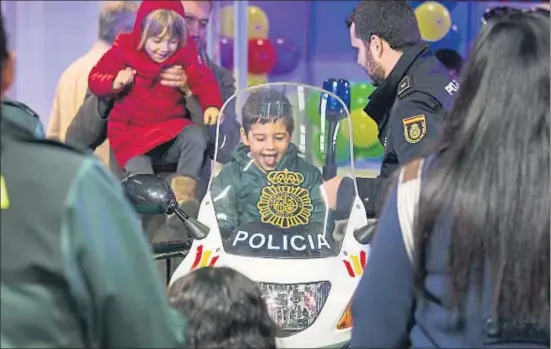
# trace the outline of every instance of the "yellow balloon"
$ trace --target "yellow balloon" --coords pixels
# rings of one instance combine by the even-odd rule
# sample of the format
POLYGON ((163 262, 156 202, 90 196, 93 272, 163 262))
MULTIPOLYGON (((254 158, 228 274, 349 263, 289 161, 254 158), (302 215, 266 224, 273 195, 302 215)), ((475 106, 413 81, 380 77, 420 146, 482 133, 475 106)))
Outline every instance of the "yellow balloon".
POLYGON ((428 1, 423 3, 415 9, 415 13, 418 23, 421 35, 424 40, 431 42, 439 41, 448 33, 451 27, 451 17, 447 8, 443 5, 435 1, 428 1))
POLYGON ((219 13, 220 17, 219 23, 220 27, 221 35, 230 38, 234 37, 233 27, 234 28, 234 5, 229 5, 221 8, 219 13))
MULTIPOLYGON (((352 111, 350 119, 351 119, 353 135, 353 142, 355 147, 360 148, 366 148, 370 147, 379 142, 378 137, 378 129, 376 123, 361 109, 357 109, 352 111)), ((344 135, 348 140, 348 128, 343 126, 342 130, 344 135)))
MULTIPOLYGON (((248 38, 260 38, 265 39, 268 37, 269 27, 269 23, 267 15, 262 9, 257 6, 248 6, 248 38)), ((222 36, 233 38, 234 36, 234 9, 233 5, 223 7, 220 11, 220 28, 222 36)))
POLYGON ((253 74, 248 74, 248 85, 249 87, 261 84, 267 83, 267 74, 257 74, 259 75, 253 74))

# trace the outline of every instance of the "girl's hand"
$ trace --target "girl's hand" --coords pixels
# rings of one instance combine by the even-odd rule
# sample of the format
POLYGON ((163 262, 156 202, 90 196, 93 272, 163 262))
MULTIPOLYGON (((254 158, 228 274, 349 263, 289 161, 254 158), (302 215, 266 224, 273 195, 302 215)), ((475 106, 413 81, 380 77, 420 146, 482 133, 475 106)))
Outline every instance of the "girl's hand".
POLYGON ((115 90, 119 90, 133 82, 135 74, 136 74, 136 70, 133 69, 129 67, 128 67, 120 71, 119 71, 113 83, 113 89, 115 90))
POLYGON ((204 124, 207 125, 216 125, 220 114, 220 110, 214 107, 210 107, 205 110, 204 115, 204 124))

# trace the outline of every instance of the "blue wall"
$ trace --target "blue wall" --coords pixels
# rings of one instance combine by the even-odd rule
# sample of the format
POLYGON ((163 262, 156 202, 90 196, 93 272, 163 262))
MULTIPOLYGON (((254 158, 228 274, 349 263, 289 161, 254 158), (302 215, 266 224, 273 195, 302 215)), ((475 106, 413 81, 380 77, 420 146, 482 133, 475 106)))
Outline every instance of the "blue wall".
MULTIPOLYGON (((356 66, 356 52, 350 46, 348 31, 344 23, 346 18, 358 1, 296 1, 249 1, 250 5, 255 5, 264 10, 270 20, 270 39, 281 38, 294 40, 300 49, 301 53, 301 59, 297 68, 290 74, 279 76, 270 76, 269 81, 294 81, 320 85, 325 78, 332 77, 338 77, 348 79, 352 81, 366 81, 366 76, 362 69, 356 66)), ((486 9, 503 5, 502 1, 441 1, 449 10, 452 18, 453 28, 443 40, 432 44, 434 50, 441 48, 451 48, 456 50, 465 58, 481 26, 480 17, 486 9)), ((526 7, 533 6, 534 2, 514 2, 508 1, 507 6, 526 7)), ((413 8, 417 7, 423 1, 409 1, 413 8)), ((232 4, 226 0, 223 4, 232 4)))

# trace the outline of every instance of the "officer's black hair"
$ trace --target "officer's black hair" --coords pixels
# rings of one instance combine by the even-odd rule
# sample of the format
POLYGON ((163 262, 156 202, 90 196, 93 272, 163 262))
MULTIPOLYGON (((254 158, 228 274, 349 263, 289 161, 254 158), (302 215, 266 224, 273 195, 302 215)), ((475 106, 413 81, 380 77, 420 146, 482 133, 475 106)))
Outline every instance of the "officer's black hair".
POLYGON ((523 329, 527 326, 547 331, 547 346, 549 345, 550 287, 550 144, 550 19, 539 14, 518 12, 495 19, 482 29, 462 73, 462 82, 451 112, 446 121, 442 139, 435 149, 435 157, 429 170, 424 176, 414 233, 415 241, 415 289, 418 294, 425 294, 428 246, 436 240, 446 244, 448 259, 447 274, 450 280, 448 287, 449 303, 460 319, 464 319, 463 312, 467 305, 478 306, 483 314, 483 307, 475 301, 490 298, 490 315, 496 324, 511 328, 523 329), (450 236, 430 238, 441 229, 450 229, 450 236))
POLYGON ((211 268, 207 267, 198 269, 189 274, 184 276, 171 285, 168 291, 168 297, 170 304, 182 314, 186 321, 186 325, 183 329, 185 341, 183 348, 211 348, 215 349, 230 348, 252 348, 275 349, 276 327, 268 312, 266 304, 262 298, 262 292, 256 283, 234 269, 223 267, 211 268))
POLYGON ((436 56, 441 63, 449 70, 454 70, 460 73, 463 63, 463 59, 460 54, 456 51, 452 49, 440 49, 435 52, 436 56))
POLYGON ((264 88, 260 87, 259 89, 250 93, 242 109, 242 126, 245 132, 248 133, 252 125, 258 123, 262 124, 273 123, 280 120, 284 120, 287 126, 287 130, 291 135, 294 130, 294 123, 291 103, 284 92, 271 88, 264 88))
POLYGON ((403 0, 397 1, 362 0, 354 9, 347 19, 346 24, 349 29, 354 22, 356 36, 367 44, 369 43, 372 35, 376 35, 388 43, 391 48, 395 50, 400 50, 418 43, 422 40, 415 14, 408 2, 403 0))

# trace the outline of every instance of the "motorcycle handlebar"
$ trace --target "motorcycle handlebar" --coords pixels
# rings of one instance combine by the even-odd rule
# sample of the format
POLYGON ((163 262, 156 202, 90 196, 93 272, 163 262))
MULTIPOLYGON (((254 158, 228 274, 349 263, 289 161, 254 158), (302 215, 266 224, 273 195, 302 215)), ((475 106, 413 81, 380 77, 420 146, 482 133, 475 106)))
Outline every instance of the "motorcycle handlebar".
POLYGON ((192 244, 193 240, 173 240, 169 241, 154 243, 150 244, 152 248, 154 254, 164 254, 180 252, 183 250, 188 250, 192 244))

